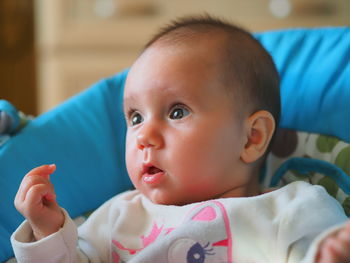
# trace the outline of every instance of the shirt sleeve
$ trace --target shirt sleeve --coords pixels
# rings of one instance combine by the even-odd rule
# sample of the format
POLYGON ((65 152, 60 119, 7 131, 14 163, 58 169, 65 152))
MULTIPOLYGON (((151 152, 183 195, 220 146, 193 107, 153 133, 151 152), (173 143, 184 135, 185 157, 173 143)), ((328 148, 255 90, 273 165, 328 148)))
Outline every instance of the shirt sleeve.
POLYGON ((63 210, 65 217, 65 221, 63 227, 55 233, 35 242, 31 227, 27 221, 24 221, 14 233, 11 237, 11 241, 15 256, 18 263, 41 262, 87 262, 87 261, 82 254, 79 261, 78 257, 82 253, 77 253, 76 249, 77 239, 77 232, 75 224, 64 209, 63 210))
POLYGON ((58 262, 77 263, 89 262, 94 263, 109 262, 110 234, 112 221, 115 221, 119 209, 111 209, 114 197, 96 210, 78 230, 75 224, 66 211, 62 209, 65 216, 65 221, 63 227, 57 232, 38 241, 34 241, 33 233, 30 224, 26 221, 23 222, 11 237, 12 246, 18 263, 43 263, 47 262, 54 263, 58 262))
POLYGON ((285 194, 286 201, 285 208, 281 212, 278 232, 277 237, 277 245, 282 253, 279 262, 297 263, 296 262, 310 263, 314 262, 317 250, 317 246, 318 238, 335 226, 345 222, 347 218, 339 202, 332 197, 328 195, 324 188, 320 186, 311 185, 304 183, 298 183, 293 190, 285 194))

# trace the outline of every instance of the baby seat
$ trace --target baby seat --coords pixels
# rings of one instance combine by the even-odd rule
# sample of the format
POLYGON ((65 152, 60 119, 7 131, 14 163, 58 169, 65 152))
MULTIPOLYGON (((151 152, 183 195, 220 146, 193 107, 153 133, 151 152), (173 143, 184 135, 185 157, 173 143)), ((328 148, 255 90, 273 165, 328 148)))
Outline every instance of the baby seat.
MULTIPOLYGON (((131 188, 132 184, 128 178, 124 162, 124 143, 126 127, 122 110, 123 87, 128 70, 101 81, 50 111, 34 119, 27 118, 6 101, 0 101, 0 263, 13 256, 9 239, 11 234, 24 218, 14 208, 13 201, 22 177, 35 166, 53 163, 57 164, 57 170, 51 178, 56 190, 58 202, 75 218, 95 209, 109 198, 120 192, 131 188)), ((278 133, 261 175, 263 186, 274 186, 297 180, 305 180, 324 186, 328 192, 339 200, 349 216, 350 210, 350 144, 350 106, 350 27, 334 28, 296 29, 256 33, 256 37, 273 56, 281 77, 282 116, 278 133)))

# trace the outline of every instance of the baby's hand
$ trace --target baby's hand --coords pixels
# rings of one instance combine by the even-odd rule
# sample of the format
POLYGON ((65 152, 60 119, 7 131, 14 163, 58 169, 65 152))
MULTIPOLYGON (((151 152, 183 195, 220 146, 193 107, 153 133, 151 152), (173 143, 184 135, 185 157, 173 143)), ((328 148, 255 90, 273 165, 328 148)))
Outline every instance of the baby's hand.
POLYGON ((334 234, 326 238, 321 244, 318 253, 316 261, 318 263, 350 263, 350 220, 347 224, 334 234))
POLYGON ((43 165, 32 170, 23 178, 15 199, 15 207, 28 221, 32 228, 35 239, 39 240, 49 235, 58 231, 62 226, 64 222, 64 215, 61 209, 57 203, 53 185, 49 182, 49 176, 55 171, 56 167, 55 165, 43 165))

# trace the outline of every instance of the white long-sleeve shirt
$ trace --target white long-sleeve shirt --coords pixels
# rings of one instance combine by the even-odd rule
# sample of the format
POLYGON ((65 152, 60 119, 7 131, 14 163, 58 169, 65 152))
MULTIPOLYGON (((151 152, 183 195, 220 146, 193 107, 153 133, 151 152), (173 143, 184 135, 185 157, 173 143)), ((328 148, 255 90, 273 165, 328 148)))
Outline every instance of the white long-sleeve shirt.
POLYGON ((322 187, 300 182, 296 182, 272 192, 252 197, 218 199, 181 206, 170 206, 154 204, 136 190, 121 194, 108 201, 93 213, 83 225, 77 230, 74 223, 67 214, 64 225, 59 231, 41 240, 33 242, 32 230, 26 220, 10 238, 18 262, 33 262, 37 263, 54 262, 139 262, 161 263, 168 262, 180 263, 184 262, 195 263, 199 262, 270 263, 313 262, 319 241, 315 238, 332 227, 344 223, 347 219, 340 204, 326 193, 322 187))

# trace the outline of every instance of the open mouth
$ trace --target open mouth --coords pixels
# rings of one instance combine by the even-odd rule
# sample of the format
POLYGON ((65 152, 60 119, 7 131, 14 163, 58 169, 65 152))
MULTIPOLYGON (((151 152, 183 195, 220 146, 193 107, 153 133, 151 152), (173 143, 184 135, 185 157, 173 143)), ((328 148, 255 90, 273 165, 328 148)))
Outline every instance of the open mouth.
POLYGON ((144 172, 142 178, 145 183, 150 184, 154 184, 160 182, 160 180, 164 177, 165 173, 163 170, 157 167, 153 166, 145 166, 144 168, 144 172))
POLYGON ((148 167, 148 170, 147 168, 146 173, 151 175, 156 174, 164 171, 154 166, 150 166, 152 167, 148 167))

